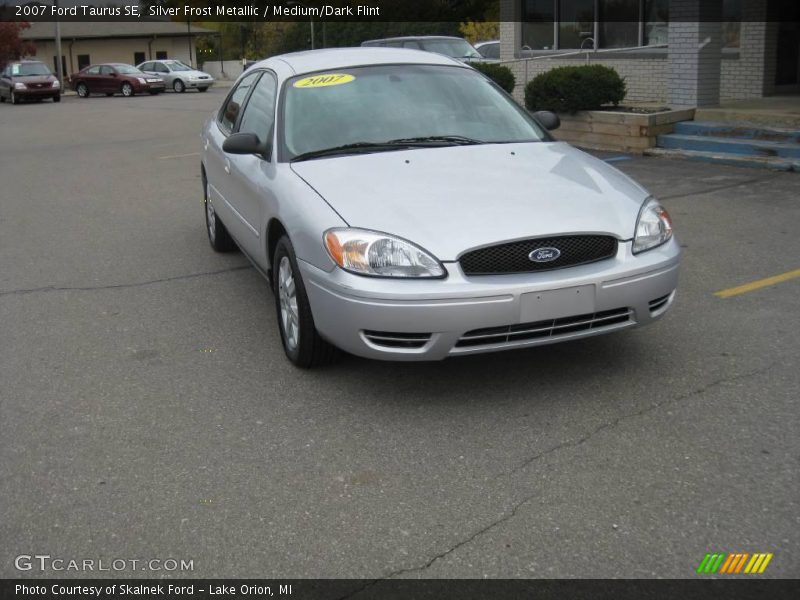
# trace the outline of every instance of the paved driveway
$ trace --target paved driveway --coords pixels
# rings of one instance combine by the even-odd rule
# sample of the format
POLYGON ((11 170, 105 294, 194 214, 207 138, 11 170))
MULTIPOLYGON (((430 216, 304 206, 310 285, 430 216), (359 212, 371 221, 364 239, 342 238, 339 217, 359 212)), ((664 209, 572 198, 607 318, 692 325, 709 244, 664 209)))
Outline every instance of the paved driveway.
MULTIPOLYGON (((615 164, 650 188, 670 209, 686 251, 679 296, 673 312, 651 328, 548 347, 426 364, 391 364, 346 357, 335 367, 308 372, 292 368, 282 355, 270 291, 241 255, 214 255, 205 238, 199 179, 199 131, 205 116, 221 102, 224 89, 202 94, 76 99, 18 106, 0 105, 0 439, 0 577, 56 575, 52 570, 19 572, 12 563, 18 554, 45 554, 65 559, 192 559, 194 569, 171 574, 210 577, 691 577, 706 552, 773 552, 767 575, 800 578, 798 364, 800 278, 722 299, 713 292, 800 268, 800 175, 654 159, 621 160, 615 164)), ((164 575, 126 567, 125 576, 164 575)))

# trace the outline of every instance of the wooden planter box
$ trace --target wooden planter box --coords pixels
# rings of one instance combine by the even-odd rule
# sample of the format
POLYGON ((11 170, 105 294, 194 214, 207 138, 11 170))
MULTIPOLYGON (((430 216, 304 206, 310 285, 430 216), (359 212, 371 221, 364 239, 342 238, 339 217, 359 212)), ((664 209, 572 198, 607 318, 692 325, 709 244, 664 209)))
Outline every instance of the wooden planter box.
POLYGON ((611 110, 593 111, 582 111, 575 114, 560 114, 561 124, 560 128, 552 132, 556 139, 568 142, 579 147, 600 150, 609 150, 640 154, 649 148, 655 147, 657 135, 673 132, 675 123, 693 119, 695 110, 692 108, 648 114, 617 112, 611 110))

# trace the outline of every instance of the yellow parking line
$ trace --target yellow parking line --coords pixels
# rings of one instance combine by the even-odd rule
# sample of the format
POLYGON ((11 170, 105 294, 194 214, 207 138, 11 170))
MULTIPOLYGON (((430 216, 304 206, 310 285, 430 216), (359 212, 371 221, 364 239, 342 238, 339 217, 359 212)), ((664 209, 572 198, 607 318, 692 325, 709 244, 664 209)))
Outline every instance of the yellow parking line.
POLYGON ((169 159, 186 157, 195 156, 199 156, 200 154, 199 152, 195 152, 193 153, 182 154, 174 155, 160 156, 159 159, 169 159))
POLYGON ((735 287, 722 290, 714 293, 714 295, 720 298, 727 298, 745 293, 800 277, 800 269, 795 270, 755 281, 735 287))

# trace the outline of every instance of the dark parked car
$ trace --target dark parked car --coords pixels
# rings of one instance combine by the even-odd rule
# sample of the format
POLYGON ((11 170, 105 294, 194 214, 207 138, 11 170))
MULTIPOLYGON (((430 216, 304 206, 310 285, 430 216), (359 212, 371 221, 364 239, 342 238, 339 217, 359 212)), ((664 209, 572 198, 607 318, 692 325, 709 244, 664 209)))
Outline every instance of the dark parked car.
POLYGON ((81 98, 88 97, 92 93, 103 93, 109 97, 119 92, 124 96, 129 97, 139 93, 157 94, 165 90, 165 84, 163 79, 144 73, 132 65, 117 63, 90 65, 77 73, 70 76, 68 80, 71 86, 81 98))
POLYGON ((46 98, 52 98, 55 103, 60 101, 61 86, 58 80, 44 63, 37 61, 26 61, 14 61, 7 64, 0 75, 0 102, 5 102, 7 98, 14 105, 24 99, 31 99, 40 100, 46 98))

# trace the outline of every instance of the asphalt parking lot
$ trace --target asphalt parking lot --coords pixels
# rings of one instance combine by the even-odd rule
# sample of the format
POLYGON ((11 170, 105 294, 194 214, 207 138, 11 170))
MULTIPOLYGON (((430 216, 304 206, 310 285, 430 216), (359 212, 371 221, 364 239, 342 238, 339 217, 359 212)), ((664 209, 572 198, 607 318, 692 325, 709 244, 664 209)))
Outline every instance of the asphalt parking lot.
MULTIPOLYGON (((215 255, 205 237, 199 175, 199 130, 226 90, 152 97, 65 97, 60 104, 0 105, 0 504, 0 577, 53 577, 54 571, 17 571, 15 556, 40 553, 67 559, 192 559, 195 570, 170 575, 202 577, 691 577, 706 552, 774 552, 766 577, 800 577, 800 443, 798 346, 800 278, 721 299, 715 292, 800 268, 800 175, 650 158, 626 158, 613 163, 649 188, 669 208, 685 251, 678 299, 672 313, 649 328, 541 348, 422 364, 380 363, 347 356, 333 367, 312 371, 297 370, 283 358, 270 290, 240 254, 215 255)), ((126 571, 116 576, 161 576, 165 573, 126 571)))

